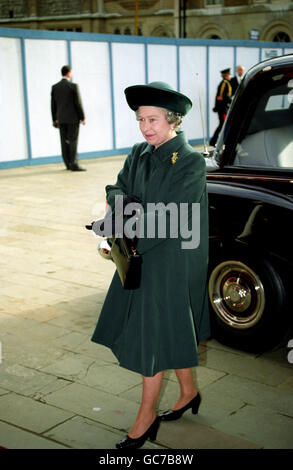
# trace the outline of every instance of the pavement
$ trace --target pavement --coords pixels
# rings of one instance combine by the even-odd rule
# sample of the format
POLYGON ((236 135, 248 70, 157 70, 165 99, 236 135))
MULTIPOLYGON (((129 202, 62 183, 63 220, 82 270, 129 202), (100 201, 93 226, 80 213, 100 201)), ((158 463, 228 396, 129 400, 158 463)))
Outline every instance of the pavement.
MULTIPOLYGON (((84 225, 103 216, 105 208, 105 185, 114 182, 126 156, 82 160, 87 172, 67 172, 62 163, 0 170, 0 426, 0 446, 9 449, 114 449, 116 444, 129 430, 136 416, 141 396, 141 376, 120 367, 110 350, 89 341, 114 271, 113 262, 102 259, 97 252, 98 239, 90 232, 84 229, 84 225)), ((194 375, 202 396, 202 403, 197 416, 188 411, 179 421, 161 424, 156 442, 145 442, 144 448, 157 450, 170 449, 293 449, 293 365, 288 361, 288 344, 281 344, 270 351, 257 355, 229 348, 211 339, 199 345, 199 366, 194 369, 194 375)), ((158 410, 166 410, 174 404, 178 396, 178 387, 174 372, 167 370, 158 406, 158 410)))

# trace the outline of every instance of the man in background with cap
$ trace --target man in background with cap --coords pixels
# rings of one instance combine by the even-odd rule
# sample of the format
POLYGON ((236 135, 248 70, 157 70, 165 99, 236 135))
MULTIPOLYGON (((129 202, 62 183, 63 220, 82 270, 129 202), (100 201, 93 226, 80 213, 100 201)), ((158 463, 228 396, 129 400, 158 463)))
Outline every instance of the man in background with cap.
POLYGON ((219 124, 212 137, 210 141, 210 146, 215 146, 219 134, 226 118, 229 106, 231 102, 232 94, 232 87, 230 83, 231 73, 229 68, 221 71, 222 79, 218 87, 216 96, 215 105, 213 111, 218 113, 219 120, 219 124))

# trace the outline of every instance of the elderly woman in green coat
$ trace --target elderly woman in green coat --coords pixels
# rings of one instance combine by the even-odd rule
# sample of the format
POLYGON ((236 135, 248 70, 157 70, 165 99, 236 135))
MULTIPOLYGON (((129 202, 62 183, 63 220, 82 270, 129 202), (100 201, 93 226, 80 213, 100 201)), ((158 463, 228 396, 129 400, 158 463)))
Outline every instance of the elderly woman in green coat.
MULTIPOLYGON (((182 118, 190 109, 192 104, 189 98, 162 82, 154 82, 147 85, 130 86, 124 91, 129 107, 134 110, 145 142, 134 145, 119 174, 115 185, 106 186, 107 200, 110 207, 115 211, 115 196, 123 197, 124 201, 139 200, 144 210, 141 219, 137 248, 143 259, 140 288, 133 290, 124 290, 116 270, 108 292, 96 327, 91 340, 109 347, 117 358, 121 367, 142 374, 142 399, 136 420, 127 435, 117 444, 116 448, 140 448, 147 439, 155 440, 160 421, 178 420, 188 408, 196 415, 201 398, 194 382, 191 368, 198 365, 197 347, 200 341, 208 338, 210 333, 206 283, 208 259, 208 206, 204 158, 187 143, 184 133, 179 131, 182 118), (180 387, 179 399, 171 409, 157 415, 156 406, 163 378, 163 371, 174 368, 180 387), (180 214, 179 230, 175 231, 173 222, 163 236, 156 231, 150 237, 147 225, 151 220, 156 226, 161 220, 161 215, 152 209, 160 203, 167 207, 179 208, 172 215, 180 214)), ((165 211, 165 223, 172 222, 170 212, 165 211)))

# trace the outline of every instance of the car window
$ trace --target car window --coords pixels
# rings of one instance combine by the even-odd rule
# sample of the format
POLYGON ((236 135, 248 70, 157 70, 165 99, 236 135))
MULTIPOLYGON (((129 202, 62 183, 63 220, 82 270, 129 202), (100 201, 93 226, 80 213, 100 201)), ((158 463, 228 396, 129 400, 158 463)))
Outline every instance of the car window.
POLYGON ((240 137, 236 147, 236 155, 234 164, 244 166, 258 166, 286 168, 293 168, 293 102, 292 98, 293 80, 289 77, 282 74, 272 78, 267 86, 259 94, 255 99, 255 103, 252 114, 240 137))
POLYGON ((288 98, 288 96, 279 94, 280 95, 275 95, 269 96, 265 109, 265 112, 276 110, 290 109, 290 101, 288 98))

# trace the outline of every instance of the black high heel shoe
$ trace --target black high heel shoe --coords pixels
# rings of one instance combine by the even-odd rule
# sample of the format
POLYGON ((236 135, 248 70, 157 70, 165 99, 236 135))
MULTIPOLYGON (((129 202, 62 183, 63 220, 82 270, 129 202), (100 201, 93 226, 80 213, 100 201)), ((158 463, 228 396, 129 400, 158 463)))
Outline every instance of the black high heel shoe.
POLYGON ((135 439, 131 438, 127 435, 120 441, 116 444, 116 448, 119 449, 129 448, 132 449, 137 449, 143 446, 145 442, 148 438, 153 442, 156 438, 157 432, 160 424, 160 420, 157 416, 155 420, 152 424, 143 435, 138 438, 135 439))
POLYGON ((191 408, 193 414, 197 414, 201 400, 201 396, 198 392, 197 394, 188 404, 181 408, 177 410, 174 410, 170 409, 158 415, 158 418, 162 421, 171 421, 179 419, 183 414, 186 411, 191 408))

